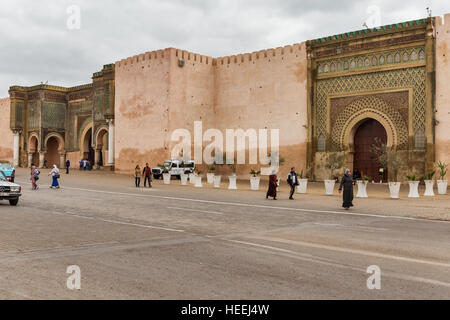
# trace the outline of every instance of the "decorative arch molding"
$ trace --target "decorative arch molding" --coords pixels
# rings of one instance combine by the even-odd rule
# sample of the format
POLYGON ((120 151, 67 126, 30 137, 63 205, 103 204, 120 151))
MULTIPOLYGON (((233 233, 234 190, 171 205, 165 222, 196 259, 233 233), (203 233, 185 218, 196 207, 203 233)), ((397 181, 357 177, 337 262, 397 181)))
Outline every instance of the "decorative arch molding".
POLYGON ((86 136, 86 135, 89 131, 89 130, 93 128, 93 123, 92 121, 84 125, 84 128, 82 129, 79 141, 80 150, 80 154, 84 154, 84 152, 88 152, 85 149, 84 143, 86 136))
POLYGON ((94 136, 95 138, 94 143, 97 148, 98 146, 98 139, 101 132, 106 131, 104 132, 109 133, 109 129, 107 125, 101 125, 99 128, 98 127, 94 136))
POLYGON ((60 152, 64 152, 65 148, 65 143, 64 138, 61 134, 56 132, 52 132, 47 135, 44 140, 44 147, 46 150, 47 143, 49 139, 53 137, 57 139, 59 143, 58 150, 60 152))
POLYGON ((38 133, 34 132, 30 134, 28 140, 28 152, 30 153, 35 152, 39 152, 41 149, 41 143, 40 138, 38 133), (36 146, 36 150, 31 150, 31 142, 33 138, 36 138, 37 142, 36 146))
POLYGON ((349 151, 353 151, 353 140, 356 130, 363 121, 370 118, 375 119, 383 125, 386 131, 388 138, 388 145, 400 149, 406 149, 408 145, 408 127, 399 111, 389 105, 383 100, 373 96, 371 97, 365 97, 357 100, 348 105, 338 116, 332 129, 332 143, 342 149, 349 151))
POLYGON ((389 118, 383 117, 380 113, 375 110, 365 110, 364 114, 360 114, 350 120, 348 124, 342 134, 341 141, 342 139, 342 144, 346 152, 354 152, 354 140, 356 132, 360 125, 364 122, 369 119, 373 119, 381 123, 385 130, 387 134, 387 146, 391 147, 396 148, 398 141, 398 134, 395 128, 395 126, 389 118))

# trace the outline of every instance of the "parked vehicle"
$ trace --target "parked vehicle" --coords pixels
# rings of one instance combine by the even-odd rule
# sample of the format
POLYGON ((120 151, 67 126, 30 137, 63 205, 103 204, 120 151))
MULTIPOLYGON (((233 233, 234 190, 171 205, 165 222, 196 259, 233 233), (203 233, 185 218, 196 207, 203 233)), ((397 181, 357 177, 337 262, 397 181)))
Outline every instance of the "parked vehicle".
POLYGON ((153 168, 152 171, 154 179, 162 179, 164 173, 168 173, 172 176, 174 176, 180 179, 182 174, 188 174, 193 173, 195 169, 195 165, 194 161, 171 160, 166 160, 162 166, 157 168, 153 168))
POLYGON ((0 161, 0 171, 3 172, 9 182, 13 181, 13 178, 15 173, 15 169, 13 165, 10 162, 6 161, 0 161))
POLYGON ((9 182, 6 176, 3 172, 4 171, 0 171, 0 200, 8 200, 10 204, 10 205, 15 206, 18 204, 19 199, 21 195, 21 186, 17 184, 9 182))

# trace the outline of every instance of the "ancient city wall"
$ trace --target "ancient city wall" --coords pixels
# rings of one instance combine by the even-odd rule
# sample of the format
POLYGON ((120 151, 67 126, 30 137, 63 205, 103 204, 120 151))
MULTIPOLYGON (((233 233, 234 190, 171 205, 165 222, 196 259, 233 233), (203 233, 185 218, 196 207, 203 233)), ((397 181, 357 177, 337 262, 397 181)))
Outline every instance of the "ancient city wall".
POLYGON ((116 125, 115 162, 116 171, 131 171, 138 162, 142 167, 148 161, 153 167, 170 158, 171 147, 175 144, 170 141, 172 131, 178 129, 187 129, 193 132, 194 121, 203 120, 205 126, 211 126, 214 118, 213 106, 214 96, 214 78, 212 62, 212 58, 199 55, 180 50, 170 48, 133 57, 120 61, 116 64, 115 121, 116 125), (179 60, 183 60, 185 65, 179 66, 179 60))
MULTIPOLYGON (((450 165, 450 89, 449 91, 450 80, 450 14, 445 14, 445 25, 443 22, 441 17, 436 17, 436 107, 437 111, 436 116, 437 124, 435 130, 436 139, 435 143, 436 149, 436 160, 446 161, 450 165)), ((450 175, 446 175, 448 179, 450 175)))
POLYGON ((13 161, 13 134, 10 128, 10 98, 0 99, 0 124, 1 122, 0 129, 0 160, 13 161))
MULTIPOLYGON (((265 50, 252 53, 216 59, 216 119, 217 127, 224 132, 227 128, 232 129, 280 129, 280 156, 286 160, 281 171, 281 175, 286 175, 291 166, 295 166, 298 172, 306 168, 307 118, 307 92, 306 88, 307 64, 305 43, 280 48, 265 50)), ((245 166, 237 173, 241 175, 247 175, 250 167, 256 168, 258 166, 245 166)))

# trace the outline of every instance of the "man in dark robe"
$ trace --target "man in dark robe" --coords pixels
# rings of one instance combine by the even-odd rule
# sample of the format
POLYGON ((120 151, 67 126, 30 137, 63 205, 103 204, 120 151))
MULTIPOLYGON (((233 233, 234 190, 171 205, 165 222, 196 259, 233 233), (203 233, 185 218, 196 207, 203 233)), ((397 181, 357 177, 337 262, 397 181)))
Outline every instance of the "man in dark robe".
POLYGON ((272 175, 269 176, 269 187, 267 192, 266 199, 270 198, 268 197, 273 197, 273 200, 278 200, 276 199, 277 193, 277 176, 275 173, 273 170, 272 175))
POLYGON ((354 195, 353 192, 353 184, 354 184, 350 169, 347 169, 341 181, 340 187, 339 188, 339 192, 341 193, 343 188, 344 192, 343 193, 343 207, 347 210, 351 207, 353 207, 353 203, 352 203, 354 195))

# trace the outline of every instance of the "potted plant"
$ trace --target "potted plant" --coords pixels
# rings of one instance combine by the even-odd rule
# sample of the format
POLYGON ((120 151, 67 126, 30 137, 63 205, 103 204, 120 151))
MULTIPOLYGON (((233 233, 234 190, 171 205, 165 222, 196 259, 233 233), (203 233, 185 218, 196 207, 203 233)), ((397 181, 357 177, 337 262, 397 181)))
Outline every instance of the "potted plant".
POLYGON ((399 199, 399 195, 401 184, 401 182, 398 182, 398 172, 403 165, 403 162, 400 157, 397 151, 390 147, 385 144, 382 144, 378 146, 373 146, 374 150, 376 150, 379 156, 380 168, 387 169, 389 170, 391 177, 394 181, 389 181, 389 185, 390 195, 392 199, 399 199))
POLYGON ((231 190, 236 190, 237 188, 237 181, 236 170, 236 166, 235 164, 231 164, 229 165, 228 165, 232 172, 232 175, 228 177, 229 179, 229 185, 228 189, 231 190))
POLYGON ((356 198, 368 198, 367 190, 367 186, 370 178, 365 175, 362 172, 361 174, 361 178, 356 181, 358 190, 356 198))
POLYGON ((306 194, 307 192, 308 179, 308 175, 304 177, 304 173, 303 168, 301 172, 301 173, 297 175, 298 180, 299 184, 297 188, 297 192, 300 194, 306 194))
POLYGON ((208 166, 207 181, 208 184, 212 184, 214 183, 214 179, 215 173, 214 173, 216 169, 215 165, 211 165, 213 166, 208 166))
POLYGON ((169 185, 171 181, 171 175, 168 170, 164 165, 159 165, 159 166, 162 171, 163 178, 164 184, 169 185))
POLYGON ((188 181, 188 175, 184 173, 182 173, 181 175, 180 173, 181 184, 182 186, 186 186, 188 181))
POLYGON ((330 180, 324 180, 326 195, 333 195, 334 190, 336 182, 336 179, 332 179, 334 178, 334 174, 337 170, 342 169, 345 163, 346 159, 346 155, 342 153, 334 152, 333 152, 328 155, 327 160, 325 166, 325 168, 329 170, 329 174, 330 180))
POLYGON ((436 171, 432 171, 426 175, 425 181, 426 189, 424 195, 425 196, 435 196, 434 191, 434 178, 436 171))
POLYGON ((448 182, 448 180, 444 180, 446 175, 448 171, 448 164, 444 162, 440 161, 437 164, 437 165, 439 169, 439 174, 440 178, 437 182, 438 188, 438 192, 440 195, 444 195, 447 194, 448 182))
POLYGON ((409 186, 409 193, 408 197, 411 198, 419 198, 420 196, 418 190, 419 184, 420 182, 415 175, 407 175, 408 182, 409 186))
POLYGON ((259 189, 260 182, 260 178, 259 176, 261 173, 261 171, 256 171, 252 169, 251 169, 250 173, 251 177, 250 178, 251 190, 258 191, 259 189))
POLYGON ((195 185, 195 187, 200 188, 203 186, 202 183, 202 175, 201 177, 202 171, 198 170, 196 172, 195 185))

